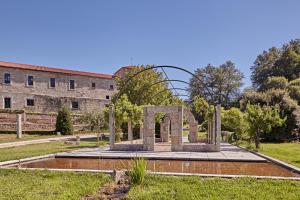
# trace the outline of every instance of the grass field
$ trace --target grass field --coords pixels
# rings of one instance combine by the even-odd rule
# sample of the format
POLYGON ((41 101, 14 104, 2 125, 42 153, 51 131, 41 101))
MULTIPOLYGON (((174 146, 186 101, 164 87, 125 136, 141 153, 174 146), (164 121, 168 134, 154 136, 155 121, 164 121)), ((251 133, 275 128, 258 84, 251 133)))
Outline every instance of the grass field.
POLYGON ((145 200, 158 199, 166 200, 170 199, 181 200, 202 200, 200 199, 225 200, 231 199, 238 200, 263 200, 270 199, 274 200, 278 199, 291 200, 299 200, 300 194, 300 181, 264 180, 258 180, 249 178, 229 179, 208 178, 190 177, 169 177, 157 176, 155 177, 147 177, 145 183, 139 186, 133 186, 129 192, 128 199, 134 200, 141 199, 145 200))
POLYGON ((272 157, 286 162, 296 166, 300 168, 300 143, 262 143, 260 148, 259 151, 259 152, 272 157))
POLYGON ((3 161, 12 160, 30 157, 34 156, 38 156, 42 155, 49 154, 66 151, 75 150, 80 148, 91 147, 95 147, 99 145, 102 145, 107 144, 107 141, 102 141, 98 144, 95 138, 94 140, 86 141, 81 141, 79 146, 75 145, 68 144, 64 144, 64 142, 54 142, 39 144, 29 145, 17 147, 7 148, 0 149, 0 161, 3 161))
POLYGON ((0 181, 1 185, 0 190, 0 199, 3 200, 79 200, 83 196, 95 193, 99 187, 112 180, 109 176, 101 174, 85 173, 58 172, 42 171, 35 171, 13 170, 3 170, 3 168, 0 172, 0 181))
POLYGON ((51 138, 55 137, 59 137, 60 136, 52 135, 34 135, 24 134, 23 133, 22 138, 18 139, 16 138, 16 134, 0 134, 0 143, 16 142, 21 141, 31 140, 40 139, 51 138))

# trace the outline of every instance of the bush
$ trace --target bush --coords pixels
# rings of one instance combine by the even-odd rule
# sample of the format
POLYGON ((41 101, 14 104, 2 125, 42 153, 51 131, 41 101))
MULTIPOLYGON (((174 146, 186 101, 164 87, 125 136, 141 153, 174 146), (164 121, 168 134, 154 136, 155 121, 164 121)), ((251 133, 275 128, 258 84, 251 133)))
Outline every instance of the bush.
POLYGON ((132 160, 132 169, 129 171, 129 175, 131 183, 136 184, 140 184, 144 182, 145 177, 147 173, 146 169, 147 163, 144 158, 142 158, 136 157, 136 158, 132 160))
POLYGON ((115 142, 120 142, 121 140, 121 133, 120 132, 116 132, 115 137, 115 142))
POLYGON ((58 113, 56 123, 56 132, 60 132, 63 135, 71 135, 73 132, 73 126, 69 109, 65 106, 60 109, 58 113))
POLYGON ((246 132, 248 125, 245 119, 244 114, 245 113, 241 112, 238 108, 231 108, 228 110, 222 110, 221 117, 222 117, 221 122, 222 120, 222 130, 226 131, 233 132, 232 136, 229 138, 235 141, 238 140, 245 138, 246 132))

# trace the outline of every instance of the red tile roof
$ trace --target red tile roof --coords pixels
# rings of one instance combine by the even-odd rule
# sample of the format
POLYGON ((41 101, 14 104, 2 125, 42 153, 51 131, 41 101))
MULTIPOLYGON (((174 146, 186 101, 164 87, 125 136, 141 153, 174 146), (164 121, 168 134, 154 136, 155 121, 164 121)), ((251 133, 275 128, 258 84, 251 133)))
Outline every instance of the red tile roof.
POLYGON ((48 72, 59 73, 75 75, 84 76, 86 76, 98 78, 111 79, 113 78, 113 76, 109 74, 103 74, 97 73, 87 72, 72 70, 62 69, 58 68, 54 68, 42 66, 32 65, 26 64, 22 64, 10 62, 6 62, 0 61, 0 66, 4 67, 20 69, 30 70, 48 72))

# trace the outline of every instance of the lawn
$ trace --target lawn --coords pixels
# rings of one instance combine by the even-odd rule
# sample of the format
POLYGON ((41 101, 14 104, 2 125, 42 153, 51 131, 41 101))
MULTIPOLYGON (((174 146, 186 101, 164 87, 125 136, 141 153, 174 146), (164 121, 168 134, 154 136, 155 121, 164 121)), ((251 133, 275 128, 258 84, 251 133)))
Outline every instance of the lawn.
POLYGON ((259 151, 259 152, 272 157, 283 161, 291 164, 300 168, 300 143, 262 143, 260 148, 259 151))
POLYGON ((80 148, 91 147, 95 147, 99 145, 102 145, 107 144, 107 141, 100 141, 98 145, 96 139, 92 139, 94 140, 85 141, 81 141, 79 146, 70 144, 64 144, 64 142, 53 142, 40 144, 36 144, 17 147, 6 148, 0 149, 0 161, 4 161, 18 159, 30 157, 34 156, 38 156, 42 155, 49 154, 66 151, 75 150, 80 148))
POLYGON ((127 197, 132 200, 143 199, 143 200, 160 199, 168 200, 169 199, 187 200, 211 199, 217 200, 222 199, 226 200, 231 199, 250 200, 280 199, 289 200, 299 200, 300 194, 300 181, 276 180, 258 180, 250 178, 229 179, 213 178, 187 177, 173 177, 155 176, 153 177, 147 177, 145 183, 139 186, 133 186, 129 192, 127 197))
POLYGON ((79 200, 83 196, 95 193, 99 187, 108 182, 112 180, 108 175, 88 173, 57 172, 45 171, 41 171, 7 170, 2 169, 0 172, 0 181, 1 185, 0 190, 0 200, 36 200, 40 199, 47 200, 79 200))
POLYGON ((36 135, 22 134, 22 138, 18 139, 16 138, 16 134, 0 134, 0 143, 16 142, 21 141, 31 140, 40 139, 51 138, 55 137, 59 137, 60 136, 52 135, 36 135))

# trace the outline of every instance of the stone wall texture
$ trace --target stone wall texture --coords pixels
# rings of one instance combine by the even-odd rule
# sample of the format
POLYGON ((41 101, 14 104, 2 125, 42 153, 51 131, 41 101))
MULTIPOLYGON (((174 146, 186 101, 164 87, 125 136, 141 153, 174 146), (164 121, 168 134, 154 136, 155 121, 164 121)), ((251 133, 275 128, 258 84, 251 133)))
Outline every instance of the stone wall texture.
POLYGON ((44 113, 51 112, 56 112, 63 105, 65 105, 70 108, 73 100, 79 103, 79 109, 71 109, 72 112, 77 113, 103 109, 104 106, 110 103, 111 96, 116 92, 114 79, 110 79, 93 77, 50 72, 46 72, 30 70, 9 68, 5 67, 0 67, 0 109, 4 108, 4 97, 10 97, 12 101, 12 110, 23 110, 30 112, 40 112, 44 113), (8 73, 7 72, 11 74, 11 85, 4 84, 4 73, 8 73), (27 76, 30 75, 34 77, 34 82, 33 86, 27 86, 27 76), (75 80, 75 89, 70 91, 69 87, 69 80, 75 80), (50 78, 55 78, 56 82, 56 88, 50 88, 50 78), (34 106, 27 106, 26 99, 34 99, 34 106), (96 87, 91 87, 93 82, 96 87), (108 95, 109 99, 106 99, 108 95))
MULTIPOLYGON (((49 114, 23 113, 22 116, 22 130, 25 131, 54 131, 55 129, 56 119, 56 115, 54 114, 49 114)), ((0 130, 5 131, 15 131, 17 127, 17 114, 1 113, 0 114, 0 130)), ((86 130, 90 127, 80 122, 80 116, 78 115, 72 115, 72 120, 75 132, 76 131, 82 130, 86 130)))

